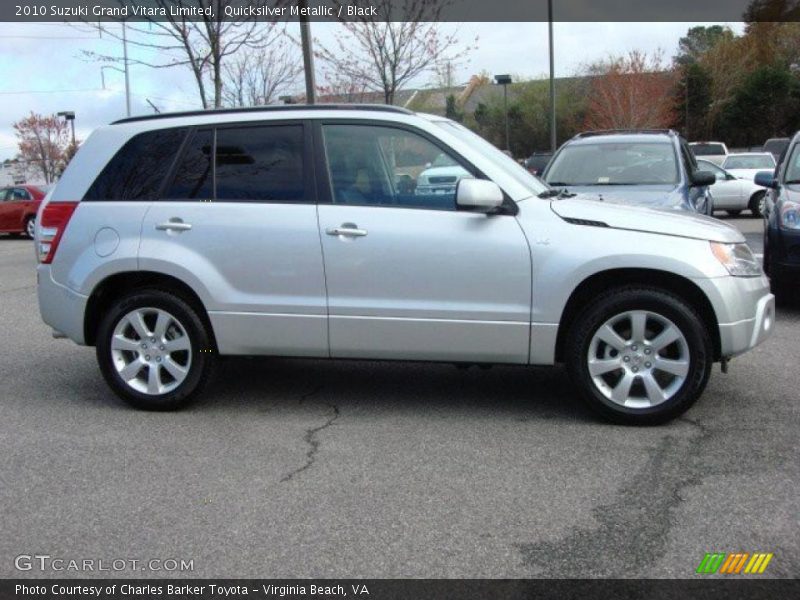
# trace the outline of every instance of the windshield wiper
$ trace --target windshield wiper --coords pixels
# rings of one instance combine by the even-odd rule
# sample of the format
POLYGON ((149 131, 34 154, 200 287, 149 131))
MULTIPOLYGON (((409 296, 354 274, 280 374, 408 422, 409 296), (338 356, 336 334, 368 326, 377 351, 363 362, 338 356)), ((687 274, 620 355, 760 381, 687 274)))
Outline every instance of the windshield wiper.
POLYGON ((565 188, 557 188, 553 189, 546 190, 538 194, 538 198, 544 199, 556 197, 561 198, 573 197, 577 194, 568 192, 565 188))

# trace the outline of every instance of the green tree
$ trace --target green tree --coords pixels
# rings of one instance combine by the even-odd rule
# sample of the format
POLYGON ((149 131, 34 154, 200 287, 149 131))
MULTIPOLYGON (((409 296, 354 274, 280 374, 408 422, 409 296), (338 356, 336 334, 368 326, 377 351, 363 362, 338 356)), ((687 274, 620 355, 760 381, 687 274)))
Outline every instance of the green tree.
POLYGON ((460 122, 462 122, 464 118, 464 112, 458 108, 457 102, 455 97, 452 93, 446 97, 446 103, 445 116, 450 119, 460 122))
POLYGON ((708 72, 700 63, 695 62, 685 65, 681 70, 681 75, 675 89, 675 127, 683 131, 684 136, 688 139, 698 139, 708 137, 708 115, 712 100, 711 91, 711 76, 708 72))
POLYGON ((741 85, 735 90, 732 100, 725 106, 720 119, 720 132, 729 144, 748 146, 762 143, 768 137, 788 135, 800 128, 800 80, 785 66, 777 64, 760 67, 748 74, 741 85))
POLYGON ((680 38, 679 43, 679 52, 674 58, 674 62, 679 65, 684 66, 698 62, 699 58, 721 41, 733 39, 734 35, 730 28, 718 25, 711 26, 697 26, 689 28, 686 35, 680 38))

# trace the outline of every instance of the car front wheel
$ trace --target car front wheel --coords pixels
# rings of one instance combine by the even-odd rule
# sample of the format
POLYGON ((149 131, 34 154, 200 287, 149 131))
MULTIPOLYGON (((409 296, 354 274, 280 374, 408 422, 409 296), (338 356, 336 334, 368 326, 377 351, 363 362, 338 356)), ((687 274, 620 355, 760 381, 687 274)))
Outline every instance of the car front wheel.
POLYGON ((565 358, 572 380, 576 382, 590 407, 612 421, 629 424, 647 425, 665 422, 685 412, 702 393, 708 380, 713 360, 713 354, 707 330, 697 312, 681 298, 659 289, 643 287, 617 288, 602 295, 578 316, 568 335, 565 358))
POLYGON ((135 407, 148 410, 174 410, 185 406, 202 390, 209 378, 213 367, 214 355, 211 348, 211 337, 207 327, 194 309, 182 299, 166 291, 153 289, 134 293, 119 300, 106 312, 98 331, 96 350, 99 366, 108 384, 124 400, 135 407))

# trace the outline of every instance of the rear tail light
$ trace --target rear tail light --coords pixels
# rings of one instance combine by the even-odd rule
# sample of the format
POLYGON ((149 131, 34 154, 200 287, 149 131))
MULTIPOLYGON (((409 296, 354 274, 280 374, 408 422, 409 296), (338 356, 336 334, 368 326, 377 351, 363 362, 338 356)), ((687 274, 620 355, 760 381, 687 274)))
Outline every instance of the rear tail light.
POLYGON ((39 260, 42 264, 51 264, 63 234, 71 217, 78 205, 78 202, 49 202, 43 210, 38 228, 37 249, 39 260))

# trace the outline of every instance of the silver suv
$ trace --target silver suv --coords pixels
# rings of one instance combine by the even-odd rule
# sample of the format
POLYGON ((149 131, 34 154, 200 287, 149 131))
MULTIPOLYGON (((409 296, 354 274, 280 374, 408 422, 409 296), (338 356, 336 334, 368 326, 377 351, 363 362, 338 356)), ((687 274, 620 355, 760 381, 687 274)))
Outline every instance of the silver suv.
POLYGON ((454 121, 390 107, 350 106, 295 106, 186 113, 126 119, 92 133, 40 210, 36 234, 39 310, 56 335, 95 348, 101 371, 112 389, 135 407, 164 410, 184 406, 207 383, 217 355, 264 355, 546 365, 564 363, 587 403, 606 417, 628 423, 660 423, 685 411, 702 393, 713 365, 758 345, 771 333, 775 304, 761 269, 736 229, 710 218, 568 197, 548 188, 496 148, 454 121), (467 172, 453 189, 416 190, 419 175, 442 155, 467 172))

